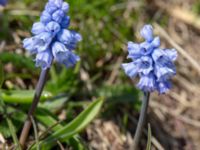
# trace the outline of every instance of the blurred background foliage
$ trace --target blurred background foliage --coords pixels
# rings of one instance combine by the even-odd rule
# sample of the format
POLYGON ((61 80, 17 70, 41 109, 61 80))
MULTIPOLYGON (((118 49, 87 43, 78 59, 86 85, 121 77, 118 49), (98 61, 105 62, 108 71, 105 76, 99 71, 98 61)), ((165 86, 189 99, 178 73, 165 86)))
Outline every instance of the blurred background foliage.
MULTIPOLYGON (((99 1, 83 0, 69 0, 70 8, 69 14, 71 18, 71 23, 70 28, 80 32, 84 40, 79 43, 76 53, 80 56, 81 60, 74 68, 68 69, 61 65, 54 63, 51 69, 42 99, 36 112, 36 121, 39 135, 47 136, 49 132, 57 136, 59 132, 66 131, 72 127, 76 131, 73 135, 67 134, 67 140, 60 142, 66 147, 76 149, 86 149, 90 148, 102 149, 106 146, 113 146, 116 150, 126 149, 130 146, 134 132, 140 107, 140 102, 141 94, 134 86, 135 81, 133 81, 126 76, 121 68, 121 63, 126 61, 127 52, 126 43, 129 41, 143 41, 139 35, 139 30, 144 24, 156 22, 166 29, 172 35, 172 39, 184 48, 188 54, 198 61, 200 57, 198 57, 199 42, 200 33, 198 31, 199 27, 195 23, 198 19, 189 20, 195 16, 199 17, 200 13, 200 2, 197 0, 187 0, 183 1, 177 0, 131 0, 127 1, 121 0, 103 0, 99 1), (175 14, 170 14, 178 7, 184 14, 188 14, 189 17, 180 18, 175 14), (84 131, 80 132, 83 128, 79 129, 77 125, 77 121, 84 127, 94 120, 84 131), (87 122, 82 121, 79 116, 88 117, 87 122), (90 115, 99 113, 98 118, 94 119, 95 115, 90 115), (76 118, 75 123, 70 121, 76 118), (102 100, 104 105, 101 107, 102 100), (88 108, 89 103, 91 107, 88 108)), ((34 56, 31 56, 22 46, 22 40, 27 37, 31 36, 30 30, 33 23, 39 20, 39 16, 45 5, 46 1, 32 0, 10 0, 5 9, 0 9, 0 59, 3 65, 4 79, 1 92, 0 119, 0 136, 6 138, 8 144, 12 143, 12 138, 17 146, 16 136, 19 136, 24 121, 33 96, 34 89, 38 80, 40 69, 34 67, 34 56)), ((190 150, 199 145, 200 136, 193 133, 199 133, 199 128, 193 130, 193 126, 199 127, 198 116, 195 116, 191 122, 190 118, 196 114, 196 109, 190 106, 186 107, 180 100, 184 96, 192 100, 187 102, 194 101, 199 98, 199 90, 195 91, 199 85, 199 77, 195 70, 191 70, 191 65, 186 59, 179 56, 177 63, 177 77, 174 81, 174 88, 172 92, 162 97, 151 96, 153 100, 150 108, 149 121, 151 122, 152 134, 154 141, 154 148, 160 150, 164 147, 166 149, 183 149, 183 145, 190 150), (192 127, 186 125, 192 123, 192 127), (178 119, 184 118, 182 122, 178 119)), ((36 142, 36 137, 32 129, 29 139, 30 145, 36 142)), ((141 142, 141 149, 145 149, 148 132, 141 142)), ((172 47, 166 40, 162 39, 162 46, 172 47)), ((53 147, 59 148, 60 143, 53 147)))

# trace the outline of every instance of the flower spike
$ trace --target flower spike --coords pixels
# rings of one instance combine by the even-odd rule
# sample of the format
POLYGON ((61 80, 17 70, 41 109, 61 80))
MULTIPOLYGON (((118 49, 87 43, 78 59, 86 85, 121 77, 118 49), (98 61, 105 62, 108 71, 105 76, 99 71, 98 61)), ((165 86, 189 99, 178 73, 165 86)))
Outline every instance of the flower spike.
POLYGON ((74 66, 80 59, 73 51, 76 47, 77 43, 82 40, 82 38, 80 34, 72 30, 66 29, 69 27, 70 21, 70 17, 66 15, 69 9, 69 4, 65 2, 62 1, 64 0, 49 0, 45 7, 45 9, 42 13, 40 17, 40 22, 38 22, 34 23, 31 31, 34 36, 33 37, 24 39, 23 44, 24 48, 30 51, 31 54, 36 54, 36 66, 45 69, 49 68, 51 63, 49 63, 49 61, 54 59, 59 63, 64 64, 67 68, 70 67, 74 66), (59 42, 62 48, 58 48, 59 43, 58 45, 59 42))
POLYGON ((140 32, 141 36, 146 40, 142 43, 138 43, 128 42, 128 53, 129 51, 128 57, 133 61, 131 62, 122 64, 122 67, 127 75, 132 78, 136 77, 138 75, 140 78, 139 84, 138 82, 137 86, 138 88, 145 92, 150 92, 157 91, 161 94, 165 93, 171 88, 171 84, 169 80, 176 74, 176 68, 173 62, 175 61, 177 57, 177 53, 175 49, 163 49, 159 48, 160 44, 160 38, 158 37, 154 37, 153 34, 153 27, 150 25, 144 25, 140 32))

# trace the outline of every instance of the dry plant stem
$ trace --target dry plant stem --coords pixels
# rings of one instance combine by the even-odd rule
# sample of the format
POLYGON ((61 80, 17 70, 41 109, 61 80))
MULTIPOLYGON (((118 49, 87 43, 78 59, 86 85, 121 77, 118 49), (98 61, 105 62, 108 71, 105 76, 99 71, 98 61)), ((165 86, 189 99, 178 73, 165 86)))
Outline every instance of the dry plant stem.
POLYGON ((196 70, 200 75, 200 66, 198 62, 188 53, 174 41, 162 27, 156 23, 154 23, 155 28, 160 34, 162 36, 166 39, 169 43, 170 44, 184 57, 190 62, 194 69, 196 69, 196 70))
POLYGON ((144 95, 142 103, 142 107, 140 113, 140 115, 138 123, 136 130, 135 137, 134 135, 134 140, 132 149, 135 150, 136 150, 140 139, 140 137, 142 133, 142 131, 146 117, 148 107, 149 103, 149 101, 150 93, 148 92, 144 92, 144 95))
POLYGON ((39 81, 38 81, 35 93, 32 104, 29 110, 27 119, 24 124, 20 137, 20 143, 23 149, 25 147, 25 143, 28 136, 29 132, 30 129, 32 124, 31 119, 32 116, 33 118, 33 115, 37 106, 38 103, 40 99, 41 94, 43 90, 46 80, 49 70, 49 67, 48 69, 42 70, 40 76, 39 81))

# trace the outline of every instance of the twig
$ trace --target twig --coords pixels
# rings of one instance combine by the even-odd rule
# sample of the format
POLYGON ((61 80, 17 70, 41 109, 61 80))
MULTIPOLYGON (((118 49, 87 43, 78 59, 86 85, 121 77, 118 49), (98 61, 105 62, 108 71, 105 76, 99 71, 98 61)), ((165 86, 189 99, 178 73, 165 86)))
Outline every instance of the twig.
POLYGON ((57 141, 57 143, 59 146, 61 150, 65 150, 65 149, 61 142, 59 141, 57 141))
POLYGON ((190 11, 186 9, 180 8, 182 7, 167 5, 166 2, 163 2, 159 0, 157 0, 155 1, 157 6, 164 10, 170 15, 175 18, 180 20, 187 24, 192 26, 200 30, 200 17, 191 11, 190 11))
POLYGON ((109 78, 107 82, 108 85, 112 85, 116 78, 119 74, 119 69, 121 66, 122 61, 123 63, 123 57, 119 57, 116 62, 114 66, 113 65, 113 69, 109 78))
POLYGON ((149 92, 144 92, 143 103, 142 101, 142 106, 139 119, 138 124, 136 130, 135 136, 134 137, 134 141, 132 147, 133 150, 136 150, 140 139, 140 137, 142 133, 142 131, 146 117, 148 107, 150 94, 149 92))
POLYGON ((130 7, 131 5, 131 8, 137 8, 142 6, 142 2, 138 1, 136 1, 128 0, 128 1, 120 3, 114 4, 116 5, 111 6, 110 10, 112 11, 116 11, 122 9, 126 9, 128 5, 130 7))
POLYGON ((162 36, 175 48, 178 52, 190 62, 194 69, 196 69, 199 74, 200 74, 200 67, 199 63, 192 58, 189 54, 174 41, 161 26, 156 23, 154 23, 155 28, 160 34, 162 36))
POLYGON ((200 122, 196 120, 192 119, 189 118, 182 115, 180 115, 176 113, 178 111, 170 109, 167 107, 161 104, 154 101, 151 101, 150 104, 150 106, 156 108, 154 107, 158 108, 165 113, 166 113, 174 117, 176 117, 180 120, 186 123, 195 127, 200 128, 200 122))
POLYGON ((63 121, 59 120, 61 121, 58 121, 54 124, 46 129, 39 137, 39 139, 41 139, 45 138, 46 135, 50 133, 51 133, 52 129, 61 123, 63 121))
POLYGON ((28 117, 24 124, 24 126, 20 136, 20 143, 22 147, 23 148, 24 148, 27 137, 28 137, 29 131, 31 127, 31 117, 32 117, 34 113, 38 103, 40 99, 41 94, 43 90, 49 70, 49 68, 45 69, 47 70, 42 70, 40 76, 39 81, 37 85, 35 94, 33 100, 33 101, 28 113, 28 117))
POLYGON ((177 82, 188 91, 193 92, 191 93, 195 93, 198 94, 196 93, 200 94, 200 88, 198 84, 199 83, 195 84, 190 82, 180 75, 176 75, 174 79, 176 82, 177 82))
POLYGON ((169 96, 173 97, 173 98, 185 107, 198 108, 199 108, 197 104, 193 102, 188 101, 186 98, 186 97, 180 95, 175 92, 172 92, 172 90, 169 94, 169 96))
POLYGON ((23 15, 30 16, 39 16, 40 12, 32 10, 9 10, 9 14, 11 15, 18 16, 25 16, 23 15))

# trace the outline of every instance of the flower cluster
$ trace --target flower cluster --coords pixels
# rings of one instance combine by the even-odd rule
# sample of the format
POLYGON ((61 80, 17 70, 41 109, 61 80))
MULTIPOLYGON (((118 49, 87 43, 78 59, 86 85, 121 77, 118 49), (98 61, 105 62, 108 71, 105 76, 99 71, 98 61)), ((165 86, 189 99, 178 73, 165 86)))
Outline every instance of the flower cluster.
POLYGON ((76 47, 77 43, 82 40, 82 39, 81 35, 74 31, 65 29, 69 27, 70 21, 70 17, 65 14, 69 11, 69 7, 68 3, 64 2, 62 1, 64 0, 49 0, 46 5, 45 8, 40 17, 40 22, 38 22, 34 23, 31 31, 34 36, 29 38, 27 38, 23 41, 23 45, 25 49, 29 50, 31 54, 36 54, 36 59, 35 59, 37 68, 39 65, 42 69, 46 69, 50 67, 52 62, 54 58, 59 63, 63 64, 67 67, 70 67, 75 65, 78 60, 79 62, 80 57, 76 55, 72 52, 76 47))
POLYGON ((7 0, 0 0, 0 4, 1 6, 5 6, 7 4, 7 0))
POLYGON ((154 37, 153 34, 153 29, 151 25, 145 25, 141 30, 140 32, 141 36, 146 40, 143 42, 138 44, 132 42, 128 42, 128 51, 129 53, 128 58, 132 59, 132 62, 122 64, 122 67, 127 75, 132 78, 136 77, 138 74, 140 78, 139 84, 138 82, 137 87, 143 91, 148 92, 152 92, 156 90, 161 94, 166 92, 167 91, 171 88, 171 83, 169 79, 176 74, 176 69, 174 64, 173 63, 177 57, 177 53, 175 49, 163 49, 159 48, 160 44, 160 40, 159 37, 154 37))

